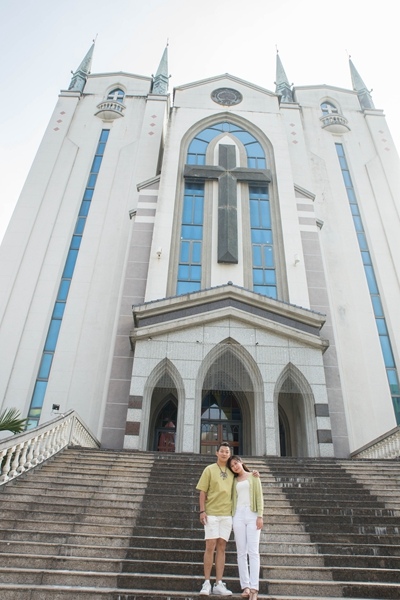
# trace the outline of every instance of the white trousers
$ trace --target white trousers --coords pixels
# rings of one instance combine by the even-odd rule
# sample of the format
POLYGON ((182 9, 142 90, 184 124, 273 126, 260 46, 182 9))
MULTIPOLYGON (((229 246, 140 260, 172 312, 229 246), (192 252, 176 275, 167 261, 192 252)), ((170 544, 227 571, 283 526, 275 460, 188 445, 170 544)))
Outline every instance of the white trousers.
POLYGON ((237 551, 237 558, 241 588, 243 589, 247 587, 258 590, 259 586, 260 558, 259 552, 260 530, 256 528, 257 513, 252 512, 249 507, 238 507, 233 518, 233 527, 237 551))

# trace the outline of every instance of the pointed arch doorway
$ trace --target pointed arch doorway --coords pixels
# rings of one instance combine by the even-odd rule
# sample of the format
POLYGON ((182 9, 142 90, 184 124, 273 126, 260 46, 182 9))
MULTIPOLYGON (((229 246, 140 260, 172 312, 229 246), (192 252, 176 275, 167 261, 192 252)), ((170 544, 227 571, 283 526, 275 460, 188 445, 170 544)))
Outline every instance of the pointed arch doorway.
POLYGON ((256 439, 257 419, 254 383, 257 383, 257 392, 262 386, 262 381, 257 372, 257 366, 247 352, 244 347, 231 338, 226 340, 213 347, 206 357, 203 364, 204 368, 200 377, 201 393, 200 428, 200 440, 199 449, 200 453, 214 456, 218 446, 221 442, 228 441, 234 452, 241 455, 255 454, 257 450, 256 439))
POLYGON ((158 414, 155 425, 155 450, 161 452, 175 452, 175 437, 176 433, 177 411, 176 398, 170 393, 165 400, 165 403, 158 414))
POLYGON ((242 454, 242 412, 238 400, 232 391, 223 391, 207 391, 203 397, 201 420, 201 433, 200 454, 215 455, 219 444, 223 442, 229 442, 232 449, 232 453, 238 454, 242 454))
POLYGON ((288 456, 292 456, 291 445, 291 441, 289 420, 285 412, 281 406, 279 406, 279 434, 280 452, 280 456, 284 457, 288 456))
POLYGON ((303 374, 293 364, 288 364, 282 373, 277 383, 277 401, 279 428, 280 456, 305 457, 318 456, 317 432, 313 395, 309 384, 303 374))

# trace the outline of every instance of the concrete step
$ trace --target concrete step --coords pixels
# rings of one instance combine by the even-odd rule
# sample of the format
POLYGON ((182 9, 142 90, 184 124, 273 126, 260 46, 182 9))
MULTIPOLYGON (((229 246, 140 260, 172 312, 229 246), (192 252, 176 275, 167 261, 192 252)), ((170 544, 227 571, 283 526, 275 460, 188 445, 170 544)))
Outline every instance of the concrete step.
MULTIPOLYGON (((84 587, 91 583, 95 582, 96 587, 111 588, 122 593, 126 590, 157 590, 165 593, 171 591, 191 594, 200 590, 204 578, 194 573, 189 575, 148 573, 143 571, 132 573, 93 572, 73 571, 67 571, 52 569, 42 569, 14 568, 0 567, 0 584, 21 583, 28 585, 65 586, 84 587)), ((236 593, 240 593, 240 586, 236 575, 234 578, 224 577, 227 587, 236 593)), ((260 579, 260 590, 263 594, 267 593, 267 583, 260 579)))
POLYGON ((57 521, 50 518, 44 521, 34 521, 26 520, 22 523, 17 520, 9 520, 4 519, 0 520, 0 530, 7 528, 15 529, 22 525, 26 531, 28 530, 38 532, 76 532, 78 528, 80 533, 98 533, 100 528, 103 534, 128 535, 132 532, 132 527, 125 521, 125 525, 111 524, 103 523, 100 517, 96 523, 92 523, 83 521, 77 521, 75 515, 73 515, 74 519, 69 522, 63 521, 57 521))
MULTIPOLYGON (((80 587, 73 591, 59 586, 37 586, 34 590, 29 586, 16 586, 12 584, 3 587, 2 592, 2 600, 96 600, 100 598, 103 600, 197 600, 199 594, 195 593, 170 592, 166 593, 155 590, 124 590, 124 592, 93 587, 80 587)), ((315 600, 315 596, 283 595, 269 595, 259 594, 260 600, 264 599, 273 600, 315 600)), ((318 596, 318 600, 341 600, 342 596, 338 597, 332 596, 326 597, 318 596)), ((364 600, 366 596, 351 596, 353 600, 364 600)), ((235 594, 231 596, 232 600, 237 600, 241 599, 240 594, 235 594)))
POLYGON ((279 598, 283 596, 298 597, 310 596, 319 599, 323 596, 330 597, 370 598, 377 599, 390 599, 397 600, 400 596, 400 584, 389 583, 373 584, 368 582, 364 583, 336 582, 309 580, 300 580, 286 581, 274 580, 268 579, 268 593, 270 598, 275 596, 279 598))
POLYGON ((103 558, 124 559, 127 552, 126 546, 96 545, 65 543, 56 543, 35 541, 23 540, 25 541, 13 540, 8 540, 2 544, 2 548, 3 554, 11 555, 18 554, 22 554, 52 556, 88 558, 103 558))
MULTIPOLYGON (((76 499, 65 498, 60 499, 56 502, 36 502, 32 500, 29 502, 24 500, 20 503, 18 500, 14 501, 8 499, 1 502, 0 516, 11 517, 15 512, 15 517, 19 518, 25 513, 37 513, 38 517, 40 513, 49 514, 53 514, 72 513, 78 515, 85 513, 95 515, 99 515, 103 514, 110 517, 114 516, 118 518, 122 516, 132 516, 134 512, 141 508, 141 504, 138 500, 134 502, 124 502, 87 499, 84 501, 76 501, 76 499)), ((280 518, 284 519, 284 515, 280 518)))
MULTIPOLYGON (((8 554, 0 553, 0 563, 3 571, 10 570, 21 572, 29 561, 30 570, 58 571, 61 583, 66 572, 98 572, 100 579, 104 572, 108 578, 114 573, 135 574, 140 573, 153 574, 154 578, 165 575, 169 575, 171 570, 171 562, 165 559, 167 555, 165 551, 162 559, 154 560, 154 556, 147 560, 140 558, 135 559, 131 558, 122 560, 109 558, 86 558, 80 557, 39 555, 33 556, 26 554, 8 554), (155 569, 157 574, 154 574, 155 569)), ((202 554, 197 552, 196 560, 188 561, 189 554, 186 554, 186 560, 176 561, 174 556, 174 574, 181 576, 186 575, 191 577, 202 572, 202 554)), ((227 561, 224 575, 233 579, 237 574, 236 555, 229 555, 232 561, 227 561)))
POLYGON ((330 520, 334 516, 362 517, 360 518, 372 516, 384 517, 389 516, 389 517, 396 516, 396 512, 391 509, 386 508, 369 507, 367 508, 362 505, 355 507, 339 506, 329 507, 313 506, 309 508, 305 507, 296 508, 295 513, 299 515, 309 515, 313 520, 319 516, 323 516, 325 519, 328 515, 330 520))
POLYGON ((399 575, 397 570, 384 568, 379 569, 369 568, 359 568, 351 566, 345 567, 320 567, 310 566, 306 569, 301 566, 295 566, 269 566, 262 569, 263 577, 267 579, 281 579, 286 581, 295 580, 302 580, 306 579, 310 580, 327 581, 331 580, 335 581, 364 582, 399 583, 399 575))
MULTIPOLYGON (((391 536, 398 536, 400 533, 400 528, 392 523, 397 519, 395 517, 391 524, 387 524, 386 518, 380 525, 375 525, 376 521, 370 523, 366 520, 364 522, 355 523, 344 520, 338 521, 330 521, 330 530, 333 534, 336 532, 344 534, 350 533, 361 534, 370 534, 380 536, 386 535, 391 536)), ((317 533, 321 531, 321 526, 325 523, 322 521, 317 522, 311 522, 304 523, 304 531, 311 533, 317 533)))
MULTIPOLYGON (((187 600, 197 597, 202 581, 203 532, 198 519, 198 497, 195 486, 202 469, 211 461, 209 457, 95 450, 72 449, 63 452, 34 472, 23 476, 3 488, 0 521, 1 552, 0 599, 55 600, 89 599, 126 600, 180 598, 187 600)), ((244 461, 259 471, 262 479, 266 511, 260 546, 262 569, 262 592, 278 599, 359 597, 364 598, 400 598, 397 582, 390 580, 399 572, 400 548, 396 514, 400 494, 396 494, 396 480, 387 485, 388 473, 400 473, 384 465, 373 471, 373 462, 368 461, 368 478, 374 482, 374 473, 379 476, 372 492, 367 489, 366 475, 361 483, 335 459, 276 459, 252 457, 244 461)), ((234 592, 239 592, 235 545, 230 540, 227 551, 226 583, 234 592)))
MULTIPOLYGON (((163 591, 141 589, 123 590, 82 586, 78 587, 73 590, 60 586, 37 586, 33 589, 27 585, 3 584, 1 587, 1 600, 97 600, 101 598, 101 600, 198 600, 198 592, 163 591)), ((234 594, 229 597, 233 600, 242 600, 240 594, 234 594)), ((260 600, 265 599, 271 600, 271 596, 259 593, 260 600)), ((298 600, 307 600, 307 598, 302 598, 298 597, 298 600)), ((320 600, 329 600, 327 599, 321 598, 320 600)), ((292 597, 291 600, 297 600, 292 597)), ((283 597, 279 600, 285 600, 283 597)), ((328 598, 332 600, 336 599, 328 598)))
POLYGON ((317 551, 323 554, 341 554, 345 555, 378 556, 392 556, 396 557, 400 556, 400 545, 390 544, 385 543, 387 539, 380 543, 370 544, 365 540, 364 542, 350 543, 337 543, 336 541, 330 542, 316 542, 317 551))

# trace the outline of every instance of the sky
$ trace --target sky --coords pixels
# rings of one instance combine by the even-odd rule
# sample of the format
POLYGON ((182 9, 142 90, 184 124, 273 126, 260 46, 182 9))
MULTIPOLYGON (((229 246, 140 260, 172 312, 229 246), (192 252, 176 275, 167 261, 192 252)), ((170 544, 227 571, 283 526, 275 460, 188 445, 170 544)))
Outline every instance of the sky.
POLYGON ((231 74, 274 92, 276 53, 278 49, 288 80, 296 86, 325 84, 352 90, 348 60, 350 56, 371 94, 376 108, 383 110, 396 145, 400 151, 400 112, 398 108, 400 89, 397 62, 399 56, 398 3, 391 0, 336 0, 332 3, 318 0, 115 0, 0 0, 0 44, 2 91, 0 95, 0 241, 4 233, 61 90, 67 89, 71 79, 71 70, 75 72, 94 39, 97 39, 91 73, 123 71, 150 77, 155 73, 167 40, 169 45, 170 88, 225 73, 231 74))

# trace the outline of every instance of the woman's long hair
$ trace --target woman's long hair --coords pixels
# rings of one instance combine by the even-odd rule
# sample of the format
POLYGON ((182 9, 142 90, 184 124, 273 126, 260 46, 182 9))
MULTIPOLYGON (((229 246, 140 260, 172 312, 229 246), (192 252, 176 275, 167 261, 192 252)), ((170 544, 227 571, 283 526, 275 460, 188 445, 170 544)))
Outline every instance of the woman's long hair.
POLYGON ((231 461, 235 460, 236 461, 241 463, 243 467, 243 469, 247 472, 251 472, 251 471, 243 461, 240 456, 236 455, 232 455, 229 459, 227 464, 229 469, 233 472, 233 473, 236 478, 239 475, 231 470, 231 461))

